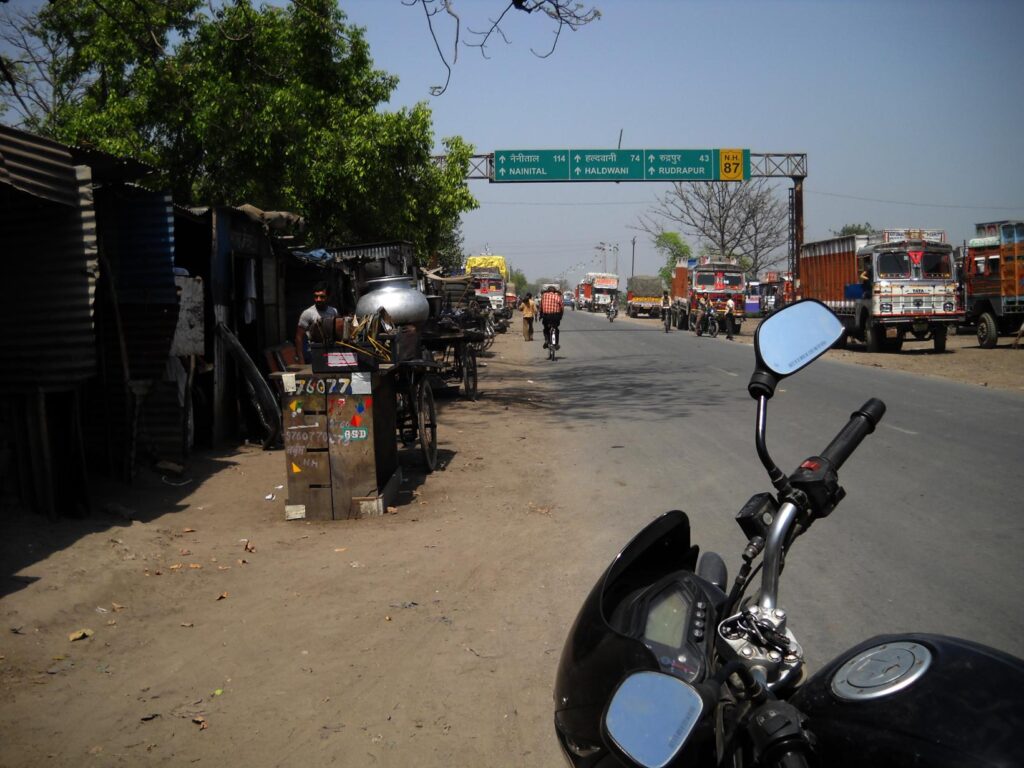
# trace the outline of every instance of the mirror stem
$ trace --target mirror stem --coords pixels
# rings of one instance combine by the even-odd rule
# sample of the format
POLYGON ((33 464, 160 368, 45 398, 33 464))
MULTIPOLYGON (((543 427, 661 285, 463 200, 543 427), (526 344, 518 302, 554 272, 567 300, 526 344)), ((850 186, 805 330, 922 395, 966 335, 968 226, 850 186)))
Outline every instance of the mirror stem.
POLYGON ((769 476, 774 487, 781 492, 787 491, 789 487, 787 477, 777 466, 771 458, 767 448, 766 439, 767 402, 769 398, 762 394, 758 398, 756 421, 756 446, 758 455, 769 476))

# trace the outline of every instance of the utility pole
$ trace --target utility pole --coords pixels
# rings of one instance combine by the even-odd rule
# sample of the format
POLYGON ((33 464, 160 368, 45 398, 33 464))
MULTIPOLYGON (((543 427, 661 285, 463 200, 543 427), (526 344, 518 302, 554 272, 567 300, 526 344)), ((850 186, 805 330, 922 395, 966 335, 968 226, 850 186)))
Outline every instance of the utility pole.
POLYGON ((636 236, 633 236, 632 241, 632 252, 631 273, 631 277, 635 275, 635 256, 636 236))

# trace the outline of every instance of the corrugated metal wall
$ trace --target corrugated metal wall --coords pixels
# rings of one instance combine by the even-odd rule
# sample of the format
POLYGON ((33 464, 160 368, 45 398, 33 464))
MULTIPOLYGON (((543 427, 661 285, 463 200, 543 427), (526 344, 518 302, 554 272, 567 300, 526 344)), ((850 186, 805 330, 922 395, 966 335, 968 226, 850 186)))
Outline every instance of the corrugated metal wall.
POLYGON ((3 234, 0 268, 3 272, 4 297, 0 304, 0 391, 24 391, 37 388, 53 390, 70 389, 96 374, 93 310, 97 271, 96 230, 89 169, 80 167, 75 173, 75 204, 71 206, 44 200, 0 183, 0 230, 3 234))

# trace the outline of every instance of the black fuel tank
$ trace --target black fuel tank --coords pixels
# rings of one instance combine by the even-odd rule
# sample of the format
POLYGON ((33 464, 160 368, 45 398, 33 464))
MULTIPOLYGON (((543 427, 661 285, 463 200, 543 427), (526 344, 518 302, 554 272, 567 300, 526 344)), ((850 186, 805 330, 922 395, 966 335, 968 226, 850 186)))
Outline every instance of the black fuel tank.
POLYGON ((790 701, 809 717, 806 725, 815 737, 821 766, 862 766, 901 768, 1005 768, 1024 766, 1024 661, 997 650, 961 639, 925 634, 904 634, 874 637, 845 652, 808 680, 790 701))

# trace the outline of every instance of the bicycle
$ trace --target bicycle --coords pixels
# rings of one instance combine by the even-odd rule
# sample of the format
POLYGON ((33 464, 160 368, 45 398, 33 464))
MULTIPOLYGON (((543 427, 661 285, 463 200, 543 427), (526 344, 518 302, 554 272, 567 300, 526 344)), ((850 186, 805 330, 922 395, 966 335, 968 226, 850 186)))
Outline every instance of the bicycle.
POLYGON ((663 306, 662 310, 662 316, 664 327, 665 333, 669 333, 671 324, 671 312, 669 308, 663 306))

